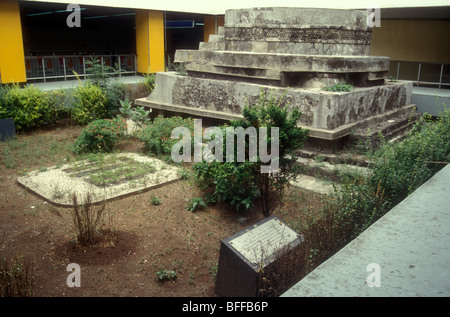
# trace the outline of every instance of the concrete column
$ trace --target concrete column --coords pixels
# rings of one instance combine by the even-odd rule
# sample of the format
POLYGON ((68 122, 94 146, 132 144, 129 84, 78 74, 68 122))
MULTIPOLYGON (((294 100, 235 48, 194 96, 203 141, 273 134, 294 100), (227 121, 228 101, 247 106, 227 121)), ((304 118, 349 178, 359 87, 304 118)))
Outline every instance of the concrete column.
POLYGON ((204 42, 208 42, 209 40, 209 36, 211 35, 218 34, 218 27, 220 26, 224 26, 224 16, 205 15, 204 18, 204 42))
POLYGON ((24 52, 20 12, 19 4, 17 0, 2 0, 0 3, 0 83, 13 83, 26 82, 26 73, 24 52))
POLYGON ((153 73, 160 72, 165 70, 165 62, 164 58, 165 54, 165 49, 164 45, 165 41, 164 34, 164 12, 160 11, 146 10, 136 10, 136 40, 137 62, 137 71, 140 73, 153 73))

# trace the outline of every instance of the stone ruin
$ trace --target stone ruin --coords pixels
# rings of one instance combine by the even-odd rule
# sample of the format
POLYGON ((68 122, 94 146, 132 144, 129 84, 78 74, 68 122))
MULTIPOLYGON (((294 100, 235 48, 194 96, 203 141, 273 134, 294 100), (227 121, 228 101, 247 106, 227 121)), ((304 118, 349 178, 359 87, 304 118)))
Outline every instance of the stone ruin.
POLYGON ((310 137, 306 145, 312 149, 325 152, 333 152, 352 140, 367 136, 369 130, 375 137, 379 132, 394 135, 405 128, 411 119, 414 107, 411 103, 412 83, 387 81, 390 63, 389 57, 369 56, 372 30, 367 21, 369 12, 364 10, 350 10, 295 8, 253 8, 226 10, 225 25, 219 28, 219 35, 210 35, 209 42, 201 43, 198 50, 177 50, 175 57, 175 63, 184 63, 188 76, 171 71, 157 73, 155 88, 149 97, 135 100, 137 105, 199 117, 226 120, 240 118, 244 106, 255 104, 259 99, 261 90, 280 96, 285 95, 284 103, 290 108, 298 108, 302 113, 300 126, 310 130, 310 137), (343 82, 353 85, 354 89, 348 92, 337 92, 327 91, 323 88, 343 82))

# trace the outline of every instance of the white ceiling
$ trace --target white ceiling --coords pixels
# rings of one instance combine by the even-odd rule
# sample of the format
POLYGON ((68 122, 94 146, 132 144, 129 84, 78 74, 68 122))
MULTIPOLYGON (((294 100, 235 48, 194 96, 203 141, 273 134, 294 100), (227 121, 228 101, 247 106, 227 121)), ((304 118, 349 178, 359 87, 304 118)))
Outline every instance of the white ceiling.
POLYGON ((39 0, 24 0, 33 2, 71 3, 83 5, 88 5, 139 9, 143 9, 208 14, 224 14, 227 9, 259 7, 298 7, 321 8, 350 9, 365 9, 371 7, 376 4, 388 14, 401 15, 407 18, 412 15, 417 16, 426 15, 425 18, 432 18, 437 14, 439 19, 443 15, 448 18, 448 10, 441 10, 445 7, 450 8, 450 0, 351 0, 317 0, 313 1, 309 0, 170 0, 166 1, 146 0, 39 0), (424 10, 425 6, 430 9, 424 10))

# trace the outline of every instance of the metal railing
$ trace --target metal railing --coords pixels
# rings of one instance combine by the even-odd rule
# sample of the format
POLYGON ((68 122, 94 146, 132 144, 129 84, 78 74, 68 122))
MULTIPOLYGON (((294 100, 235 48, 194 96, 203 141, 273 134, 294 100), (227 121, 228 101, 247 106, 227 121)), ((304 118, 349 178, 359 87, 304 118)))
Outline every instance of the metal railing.
POLYGON ((119 76, 127 74, 137 74, 137 62, 136 55, 132 54, 121 54, 119 55, 96 55, 92 56, 76 55, 59 55, 37 56, 26 56, 25 59, 27 80, 42 80, 45 82, 50 79, 62 79, 67 80, 72 78, 81 77, 86 78, 89 74, 90 65, 85 62, 96 58, 100 61, 103 70, 103 66, 117 67, 119 76))
POLYGON ((412 81, 414 85, 418 86, 436 86, 440 89, 446 86, 450 87, 450 64, 427 63, 423 62, 392 61, 391 62, 391 66, 392 68, 393 65, 394 69, 391 68, 391 73, 396 73, 395 79, 400 80, 405 80, 412 81), (402 71, 406 64, 407 72, 402 74, 402 71), (424 67, 428 67, 428 70, 424 76, 424 67), (436 80, 430 80, 430 78, 434 78, 436 80), (435 68, 432 70, 429 68, 435 68), (395 62, 397 64, 395 67, 395 62), (404 65, 403 67, 400 65, 404 65))

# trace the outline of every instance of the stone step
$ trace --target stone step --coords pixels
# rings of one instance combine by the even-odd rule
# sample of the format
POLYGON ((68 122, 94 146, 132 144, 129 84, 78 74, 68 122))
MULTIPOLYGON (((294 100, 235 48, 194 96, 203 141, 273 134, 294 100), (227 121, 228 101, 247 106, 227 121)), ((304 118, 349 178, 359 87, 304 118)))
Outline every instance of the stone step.
POLYGON ((337 154, 324 153, 308 149, 302 148, 296 152, 297 156, 306 159, 314 159, 317 161, 326 161, 332 164, 345 164, 366 167, 369 165, 370 161, 367 157, 363 155, 350 152, 341 152, 337 154))
POLYGON ((420 116, 419 114, 405 112, 397 114, 397 116, 386 116, 383 121, 374 122, 370 125, 363 125, 354 130, 349 139, 348 146, 354 145, 362 142, 371 144, 372 148, 378 147, 380 143, 380 135, 385 141, 394 142, 404 138, 420 116))
POLYGON ((322 180, 312 176, 302 174, 298 176, 297 175, 296 179, 290 182, 291 185, 305 190, 321 194, 329 194, 334 191, 334 187, 332 182, 326 180, 322 180))
POLYGON ((209 34, 209 38, 208 42, 213 43, 223 42, 224 40, 224 35, 215 34, 211 34, 210 36, 209 34))
POLYGON ((225 43, 219 42, 201 42, 199 46, 199 50, 202 51, 220 51, 225 50, 225 43))
POLYGON ((313 158, 309 158, 299 157, 297 160, 297 164, 301 166, 302 170, 302 174, 308 175, 320 179, 322 179, 337 183, 342 182, 342 176, 346 174, 358 175, 363 176, 367 176, 370 174, 370 170, 368 167, 355 165, 346 163, 331 163, 322 156, 317 156, 313 158))
POLYGON ((219 26, 218 29, 218 35, 223 35, 224 37, 225 33, 225 27, 223 26, 219 26))

